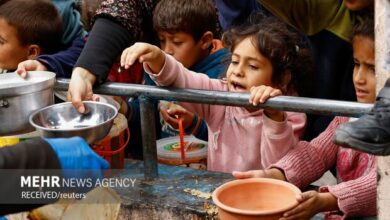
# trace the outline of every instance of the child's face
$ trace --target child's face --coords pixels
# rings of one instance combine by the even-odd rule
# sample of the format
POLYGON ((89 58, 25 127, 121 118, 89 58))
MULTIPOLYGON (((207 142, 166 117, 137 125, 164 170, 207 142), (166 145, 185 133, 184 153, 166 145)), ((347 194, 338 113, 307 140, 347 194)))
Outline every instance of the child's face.
POLYGON ((372 7, 374 6, 374 0, 344 0, 344 3, 347 8, 352 11, 357 11, 372 7))
POLYGON ((193 37, 189 34, 184 32, 179 32, 171 33, 163 31, 159 31, 158 34, 161 49, 168 54, 172 55, 176 60, 183 64, 186 68, 190 68, 192 66, 208 55, 208 48, 203 48, 202 41, 196 42, 193 37))
POLYGON ((263 85, 272 86, 272 77, 273 69, 270 60, 263 56, 252 43, 250 38, 246 38, 237 44, 234 49, 232 53, 232 60, 229 66, 227 71, 228 87, 229 91, 236 92, 246 92, 250 91, 250 87, 263 85))
POLYGON ((357 98, 358 102, 369 103, 374 103, 376 98, 376 87, 375 64, 375 53, 374 44, 373 40, 367 37, 359 36, 355 36, 352 41, 354 62, 355 64, 353 74, 353 80, 357 98))
POLYGON ((15 28, 9 25, 4 19, 0 18, 0 69, 11 70, 16 69, 18 64, 22 61, 27 60, 28 56, 28 46, 22 46, 17 36, 17 32, 15 28))

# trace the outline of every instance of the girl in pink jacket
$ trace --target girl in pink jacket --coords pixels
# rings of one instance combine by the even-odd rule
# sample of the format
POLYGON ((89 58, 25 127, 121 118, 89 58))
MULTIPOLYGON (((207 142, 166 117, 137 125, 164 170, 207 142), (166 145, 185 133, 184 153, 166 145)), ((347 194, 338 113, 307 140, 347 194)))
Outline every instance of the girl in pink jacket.
MULTIPOLYGON (((137 43, 125 50, 121 57, 121 65, 127 68, 136 61, 143 63, 145 69, 159 86, 171 86, 181 88, 213 90, 245 93, 250 92, 249 102, 255 106, 264 102, 269 98, 279 95, 305 95, 303 82, 308 82, 308 75, 311 64, 307 51, 299 46, 300 39, 299 35, 292 31, 284 24, 272 18, 262 18, 261 22, 234 29, 224 34, 224 42, 229 48, 232 53, 231 62, 228 68, 225 79, 210 79, 207 75, 195 73, 185 68, 171 56, 165 53, 155 46, 144 43, 137 43)), ((262 109, 192 103, 180 103, 187 109, 196 113, 208 123, 208 170, 226 172, 237 170, 243 171, 264 168, 277 161, 296 145, 304 130, 306 117, 304 113, 285 112, 272 109, 262 109)), ((180 115, 180 112, 167 112, 173 115, 180 115)))
MULTIPOLYGON (((330 124, 324 132, 310 142, 300 141, 296 148, 287 153, 282 159, 265 170, 259 170, 243 172, 234 172, 233 175, 238 178, 261 177, 275 178, 288 181, 303 189, 314 181, 318 179, 329 169, 336 168, 336 176, 338 184, 321 186, 318 191, 308 191, 301 194, 298 199, 299 205, 286 212, 281 220, 308 219, 320 212, 324 212, 325 219, 330 220, 335 220, 359 217, 375 216, 377 212, 376 207, 377 184, 376 161, 375 156, 363 152, 359 152, 351 149, 341 147, 333 143, 333 136, 337 127, 351 119, 344 117, 336 117, 330 124)), ((376 97, 375 55, 374 40, 374 23, 371 18, 355 28, 352 40, 353 53, 355 64, 353 75, 353 81, 358 101, 365 103, 373 103, 376 97)), ((368 217, 358 219, 377 219, 368 217)))

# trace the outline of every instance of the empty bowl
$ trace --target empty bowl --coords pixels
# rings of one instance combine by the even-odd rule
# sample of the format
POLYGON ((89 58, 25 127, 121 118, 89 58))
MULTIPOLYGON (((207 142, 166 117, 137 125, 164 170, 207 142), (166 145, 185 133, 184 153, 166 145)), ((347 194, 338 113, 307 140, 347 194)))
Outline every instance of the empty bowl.
POLYGON ((290 183, 275 179, 261 178, 252 178, 248 179, 234 180, 220 186, 213 192, 212 197, 213 201, 218 207, 218 211, 219 219, 224 220, 272 220, 276 220, 282 217, 283 213, 297 205, 298 203, 296 198, 301 192, 297 187, 290 183))
POLYGON ((84 104, 86 108, 86 113, 83 114, 78 112, 71 102, 62 103, 49 106, 41 109, 31 114, 29 118, 29 122, 39 132, 41 136, 49 138, 81 136, 90 144, 102 139, 108 134, 113 124, 113 120, 118 115, 118 110, 110 104, 90 101, 85 101, 84 104))

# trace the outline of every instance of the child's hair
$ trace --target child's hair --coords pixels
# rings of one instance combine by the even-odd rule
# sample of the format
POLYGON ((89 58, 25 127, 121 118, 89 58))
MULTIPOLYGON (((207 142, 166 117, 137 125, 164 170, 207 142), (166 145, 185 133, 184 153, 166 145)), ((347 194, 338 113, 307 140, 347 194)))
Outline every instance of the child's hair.
POLYGON ((63 32, 62 20, 55 6, 49 0, 9 0, 0 5, 0 18, 5 20, 8 24, 16 29, 18 39, 22 45, 37 44, 41 49, 41 53, 45 53, 47 54, 55 52, 60 49, 63 32))
POLYGON ((353 29, 351 38, 352 38, 353 41, 353 38, 357 36, 361 36, 369 38, 374 41, 375 39, 374 23, 374 19, 371 17, 367 17, 367 19, 361 22, 356 24, 353 29))
POLYGON ((284 89, 283 94, 292 94, 297 93, 301 96, 309 96, 311 88, 311 80, 314 71, 312 55, 308 45, 307 44, 299 33, 291 27, 273 17, 267 17, 261 14, 253 14, 250 18, 248 22, 243 25, 235 27, 225 32, 222 39, 225 46, 228 47, 232 53, 237 44, 244 39, 250 37, 254 46, 258 49, 261 54, 270 60, 273 68, 272 79, 272 83, 284 89), (291 73, 291 78, 288 85, 284 85, 286 76, 285 73, 288 69, 291 73))
POLYGON ((213 33, 215 38, 217 34, 217 16, 215 6, 211 0, 162 0, 157 4, 153 14, 153 26, 156 31, 178 32, 181 31, 189 34, 193 37, 195 41, 199 41, 205 32, 209 31, 213 33))

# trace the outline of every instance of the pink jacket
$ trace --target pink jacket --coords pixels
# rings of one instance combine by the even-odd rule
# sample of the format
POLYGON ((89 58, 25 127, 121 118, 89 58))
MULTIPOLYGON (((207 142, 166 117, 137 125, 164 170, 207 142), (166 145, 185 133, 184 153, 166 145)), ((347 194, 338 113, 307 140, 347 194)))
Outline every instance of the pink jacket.
MULTIPOLYGON (((207 166, 210 171, 231 172, 235 170, 244 171, 264 168, 277 161, 281 158, 291 149, 295 146, 304 130, 306 119, 306 115, 302 113, 286 112, 286 121, 280 122, 274 121, 264 115, 262 109, 251 113, 242 107, 237 107, 205 104, 189 103, 181 103, 184 108, 196 113, 207 122, 208 128, 208 157, 207 166)), ((227 91, 227 82, 222 80, 215 79, 211 79, 206 75, 193 72, 185 68, 170 55, 166 55, 165 65, 158 75, 150 74, 151 78, 159 85, 164 86, 170 86, 181 88, 227 91)), ((147 66, 144 64, 145 71, 150 72, 147 66)))
POLYGON ((348 217, 359 216, 372 216, 376 215, 376 192, 377 188, 376 171, 376 161, 375 156, 340 147, 332 142, 334 133, 336 129, 339 125, 348 121, 348 118, 342 117, 336 117, 324 132, 314 139, 309 143, 304 141, 299 142, 297 147, 272 166, 283 170, 288 181, 301 188, 304 188, 314 181, 320 178, 329 169, 336 166, 338 184, 333 186, 324 186, 320 188, 320 192, 331 192, 338 200, 338 205, 341 212, 332 212, 326 213, 326 219, 344 219, 348 217))

